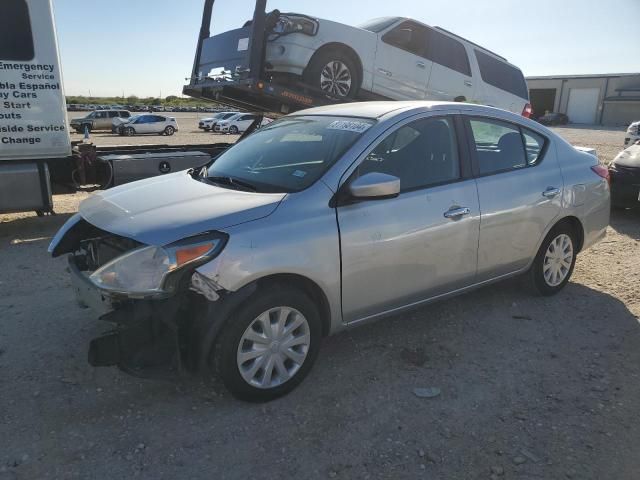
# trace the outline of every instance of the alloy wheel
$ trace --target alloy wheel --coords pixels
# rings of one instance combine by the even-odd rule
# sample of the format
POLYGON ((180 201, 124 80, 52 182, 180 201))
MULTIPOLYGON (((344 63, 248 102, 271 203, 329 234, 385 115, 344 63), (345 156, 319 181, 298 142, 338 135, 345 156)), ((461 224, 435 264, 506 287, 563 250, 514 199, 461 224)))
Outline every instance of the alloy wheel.
POLYGON ((244 381, 253 386, 262 389, 274 388, 286 382, 296 375, 302 366, 307 356, 311 343, 310 327, 308 321, 298 310, 290 307, 281 306, 267 310, 254 319, 245 331, 240 340, 237 351, 237 367, 244 381))
POLYGON ((560 234, 551 241, 545 253, 543 264, 543 273, 545 281, 550 287, 555 287, 561 284, 567 277, 571 269, 574 253, 572 238, 566 234, 560 234))
POLYGON ((350 93, 352 82, 352 75, 350 70, 347 65, 340 61, 331 61, 322 68, 320 76, 320 86, 322 90, 333 95, 341 97, 345 97, 350 93))

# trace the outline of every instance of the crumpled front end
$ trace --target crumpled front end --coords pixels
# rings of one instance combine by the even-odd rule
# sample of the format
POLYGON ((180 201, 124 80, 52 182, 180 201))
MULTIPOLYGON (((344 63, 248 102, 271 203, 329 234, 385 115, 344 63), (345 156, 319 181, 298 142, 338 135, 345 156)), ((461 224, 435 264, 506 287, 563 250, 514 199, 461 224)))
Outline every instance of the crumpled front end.
POLYGON ((99 288, 93 275, 122 257, 149 247, 135 240, 104 231, 90 224, 78 214, 69 220, 52 241, 48 251, 54 256, 68 254, 68 269, 78 302, 84 308, 89 308, 98 314, 99 319, 110 323, 111 327, 105 334, 93 339, 89 344, 88 361, 93 366, 116 366, 130 374, 146 377, 174 377, 196 368, 199 356, 196 327, 202 324, 202 317, 207 311, 208 302, 204 295, 195 292, 190 281, 196 267, 183 269, 164 281, 161 288, 146 292, 130 292, 99 288))

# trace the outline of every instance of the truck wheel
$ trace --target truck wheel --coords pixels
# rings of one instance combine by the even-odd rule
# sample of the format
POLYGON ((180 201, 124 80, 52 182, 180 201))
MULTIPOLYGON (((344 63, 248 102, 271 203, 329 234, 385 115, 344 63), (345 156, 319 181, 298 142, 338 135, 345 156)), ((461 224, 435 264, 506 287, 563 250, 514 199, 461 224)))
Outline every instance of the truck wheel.
POLYGON ((561 224, 553 228, 545 238, 536 256, 529 272, 530 283, 539 294, 549 296, 558 293, 568 282, 574 269, 577 253, 577 245, 575 232, 570 226, 561 224))
POLYGON ((171 126, 167 126, 164 131, 164 134, 168 136, 172 136, 175 132, 175 128, 171 126))
POLYGON ((230 392, 238 399, 255 402, 269 401, 288 393, 301 383, 311 369, 318 355, 322 332, 320 317, 317 308, 307 295, 296 289, 286 286, 278 286, 257 292, 229 318, 217 339, 210 357, 210 362, 230 392))
POLYGON ((336 48, 327 48, 314 55, 305 71, 304 77, 305 82, 316 88, 320 89, 333 97, 354 99, 359 89, 361 80, 358 67, 356 62, 352 57, 344 51, 336 48))
POLYGON ((229 133, 235 135, 239 133, 238 127, 234 125, 232 125, 229 130, 229 133))

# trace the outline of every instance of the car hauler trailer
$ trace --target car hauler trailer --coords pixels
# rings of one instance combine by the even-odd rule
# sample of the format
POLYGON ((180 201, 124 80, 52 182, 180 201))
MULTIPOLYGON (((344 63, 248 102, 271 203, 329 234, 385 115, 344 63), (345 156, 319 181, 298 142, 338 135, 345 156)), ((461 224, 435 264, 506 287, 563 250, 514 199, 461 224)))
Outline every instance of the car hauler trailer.
POLYGON ((191 97, 212 100, 231 107, 275 115, 282 115, 306 108, 344 102, 343 98, 334 97, 321 90, 294 79, 284 79, 268 73, 265 68, 265 53, 266 43, 280 15, 278 10, 266 14, 266 0, 256 0, 253 18, 241 28, 210 36, 214 0, 205 0, 201 26, 192 73, 188 85, 184 86, 183 93, 191 97))

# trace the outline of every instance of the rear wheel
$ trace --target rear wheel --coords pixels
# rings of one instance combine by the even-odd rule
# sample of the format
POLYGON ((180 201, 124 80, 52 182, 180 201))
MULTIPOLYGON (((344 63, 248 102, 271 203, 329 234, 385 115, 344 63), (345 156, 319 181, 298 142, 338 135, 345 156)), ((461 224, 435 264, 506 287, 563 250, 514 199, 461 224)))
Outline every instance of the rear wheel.
POLYGON ((167 126, 164 131, 164 134, 168 136, 172 136, 175 132, 175 128, 172 126, 167 126))
POLYGON ((321 51, 313 57, 305 72, 305 82, 321 90, 334 97, 351 99, 355 98, 360 86, 361 81, 358 67, 356 61, 347 53, 343 50, 336 48, 328 48, 321 51))
POLYGON ((312 367, 318 354, 322 329, 317 307, 305 294, 296 289, 285 286, 278 286, 257 293, 231 316, 218 337, 210 359, 228 390, 237 398, 248 401, 263 402, 287 394, 302 382, 312 367))
POLYGON ((558 225, 551 230, 543 242, 537 254, 529 273, 531 282, 537 292, 545 296, 557 294, 568 282, 573 272, 576 260, 577 250, 576 234, 569 225, 558 225))

